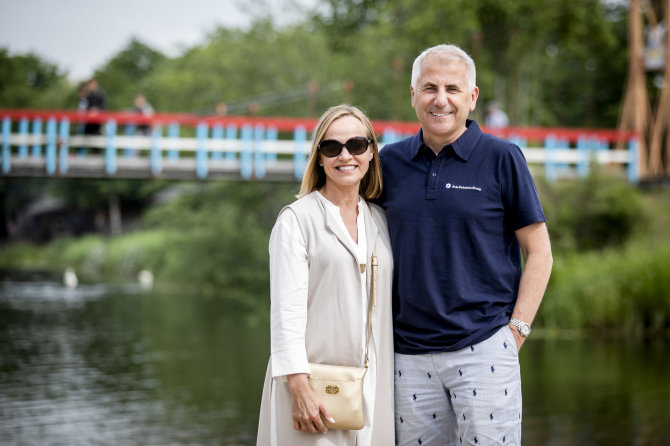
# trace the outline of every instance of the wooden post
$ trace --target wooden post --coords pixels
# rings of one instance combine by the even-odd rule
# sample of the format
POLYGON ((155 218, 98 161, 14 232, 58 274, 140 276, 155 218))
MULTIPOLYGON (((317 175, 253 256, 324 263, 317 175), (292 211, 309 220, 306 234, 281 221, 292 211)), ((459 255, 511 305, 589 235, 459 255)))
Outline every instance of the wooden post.
POLYGON ((646 144, 647 131, 649 123, 650 108, 645 79, 643 52, 644 48, 643 41, 643 20, 640 7, 640 0, 632 0, 629 12, 629 58, 628 77, 619 127, 620 131, 633 130, 639 137, 638 162, 641 178, 646 175, 647 158, 646 153, 647 149, 646 144))
MULTIPOLYGON (((664 47, 664 80, 659 101, 659 105, 650 130, 649 159, 648 172, 651 176, 657 176, 662 174, 662 155, 663 135, 668 131, 668 120, 670 117, 670 87, 668 77, 670 73, 670 33, 666 32, 664 47)), ((664 0, 664 16, 665 23, 669 23, 670 11, 668 0, 664 0)), ((667 149, 667 140, 666 142, 666 151, 667 149)))
MULTIPOLYGON (((669 96, 668 102, 670 102, 670 29, 667 28, 670 27, 670 0, 664 0, 664 22, 666 27, 665 44, 665 61, 664 82, 663 87, 665 96, 669 96)), ((670 175, 670 110, 667 110, 664 119, 664 124, 666 132, 665 149, 665 171, 666 175, 670 175)), ((666 107, 670 109, 670 105, 666 107)))

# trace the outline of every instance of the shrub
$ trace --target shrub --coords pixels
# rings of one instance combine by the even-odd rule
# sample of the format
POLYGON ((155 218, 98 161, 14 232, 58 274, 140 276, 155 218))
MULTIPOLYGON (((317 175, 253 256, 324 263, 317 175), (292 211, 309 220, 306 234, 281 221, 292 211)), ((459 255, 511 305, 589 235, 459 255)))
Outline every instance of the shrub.
POLYGON ((611 246, 622 246, 645 220, 640 193, 634 186, 622 179, 611 176, 594 167, 590 176, 584 179, 558 183, 550 186, 539 180, 538 184, 554 249, 560 251, 575 251, 582 252, 594 249, 601 249, 611 246))
POLYGON ((667 272, 667 267, 670 263, 670 244, 638 237, 624 248, 611 248, 598 252, 575 254, 556 257, 552 277, 539 312, 537 320, 543 327, 565 329, 586 329, 600 331, 651 332, 670 329, 670 276, 667 272))

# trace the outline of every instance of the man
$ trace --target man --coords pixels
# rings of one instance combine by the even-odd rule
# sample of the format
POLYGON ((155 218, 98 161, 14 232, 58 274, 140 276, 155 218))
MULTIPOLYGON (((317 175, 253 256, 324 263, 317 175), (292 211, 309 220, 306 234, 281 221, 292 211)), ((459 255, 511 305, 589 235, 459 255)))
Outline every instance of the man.
MULTIPOLYGON (((91 78, 87 83, 86 90, 87 88, 87 106, 86 110, 89 115, 97 115, 98 112, 106 110, 107 106, 107 98, 103 90, 99 86, 97 79, 91 78)), ((90 135, 99 135, 101 132, 101 125, 98 123, 87 123, 85 127, 85 134, 90 135)))
POLYGON ((396 438, 399 445, 519 445, 521 441, 521 388, 518 353, 538 309, 550 275, 552 258, 545 219, 531 175, 519 147, 481 131, 477 123, 466 118, 475 108, 478 95, 474 62, 464 51, 454 45, 440 45, 424 51, 413 64, 410 100, 422 127, 417 135, 387 146, 380 152, 384 184, 382 203, 387 212, 395 265, 393 303, 395 358, 396 438), (526 263, 522 271, 521 253, 526 263))

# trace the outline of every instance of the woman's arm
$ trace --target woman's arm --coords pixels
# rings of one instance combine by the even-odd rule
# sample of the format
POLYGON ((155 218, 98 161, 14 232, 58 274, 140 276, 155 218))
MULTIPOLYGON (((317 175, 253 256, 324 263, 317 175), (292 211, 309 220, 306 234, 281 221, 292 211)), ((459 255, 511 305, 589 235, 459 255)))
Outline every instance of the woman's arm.
POLYGON ((308 272, 307 247, 299 228, 297 218, 292 210, 288 209, 279 216, 271 234, 269 246, 270 253, 271 329, 271 357, 273 377, 299 373, 309 373, 308 361, 305 349, 305 336, 307 317, 308 272))
POLYGON ((287 209, 278 218, 270 238, 271 326, 271 356, 273 377, 286 375, 288 385, 292 400, 292 413, 294 429, 306 432, 327 432, 327 428, 322 422, 321 415, 334 422, 321 402, 311 389, 307 377, 310 372, 305 347, 309 267, 306 244, 300 230, 296 216, 292 210, 287 209))

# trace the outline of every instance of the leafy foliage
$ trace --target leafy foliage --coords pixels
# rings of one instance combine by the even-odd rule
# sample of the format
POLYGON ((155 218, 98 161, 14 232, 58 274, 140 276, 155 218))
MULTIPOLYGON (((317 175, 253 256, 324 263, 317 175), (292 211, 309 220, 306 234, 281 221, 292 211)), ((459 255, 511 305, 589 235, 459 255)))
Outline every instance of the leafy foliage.
MULTIPOLYGON (((422 49, 441 43, 455 43, 472 55, 477 65, 481 105, 494 99, 501 102, 507 110, 513 125, 615 126, 626 71, 626 5, 622 2, 547 0, 518 0, 511 2, 503 0, 456 1, 425 0, 420 7, 408 0, 384 1, 329 0, 330 8, 318 14, 315 20, 328 34, 331 47, 359 60, 375 60, 376 64, 373 70, 363 70, 369 78, 372 72, 374 85, 356 91, 354 102, 369 108, 374 117, 389 118, 389 97, 398 93, 388 88, 394 85, 389 78, 395 57, 403 61, 401 89, 405 92, 403 119, 413 119, 407 94, 412 61, 422 49), (386 99, 385 112, 369 104, 374 95, 386 99)), ((484 107, 480 106, 473 116, 479 120, 484 107)))
POLYGON ((0 107, 13 108, 60 108, 67 94, 68 86, 65 76, 56 65, 47 62, 32 54, 10 56, 7 50, 0 48, 0 107))
POLYGON ((61 179, 50 183, 50 193, 81 209, 91 210, 104 209, 108 205, 110 197, 115 196, 126 205, 143 205, 153 194, 166 187, 167 181, 154 181, 111 179, 61 179))
POLYGON ((632 236, 635 230, 643 226, 646 220, 639 191, 625 180, 610 176, 593 166, 590 174, 586 179, 580 180, 575 179, 552 186, 538 181, 554 249, 561 251, 584 251, 622 245, 632 236))
POLYGON ((268 300, 268 255, 267 246, 270 231, 280 207, 292 200, 291 196, 296 192, 294 184, 249 183, 209 183, 196 186, 195 190, 159 208, 153 209, 145 216, 146 225, 170 232, 169 246, 165 247, 162 259, 156 269, 163 280, 186 283, 210 294, 225 294, 226 298, 245 306, 252 306, 268 300))
POLYGON ((147 81, 151 74, 159 69, 162 63, 168 59, 165 55, 133 38, 127 46, 113 57, 100 69, 95 73, 100 84, 110 94, 108 108, 113 109, 126 109, 132 108, 134 95, 141 92, 146 88, 147 81))
POLYGON ((547 328, 574 329, 588 329, 596 331, 656 332, 667 331, 670 326, 670 277, 667 273, 667 266, 670 261, 670 244, 651 240, 637 239, 622 249, 609 248, 599 252, 558 257, 554 265, 552 277, 539 312, 537 322, 547 328))

